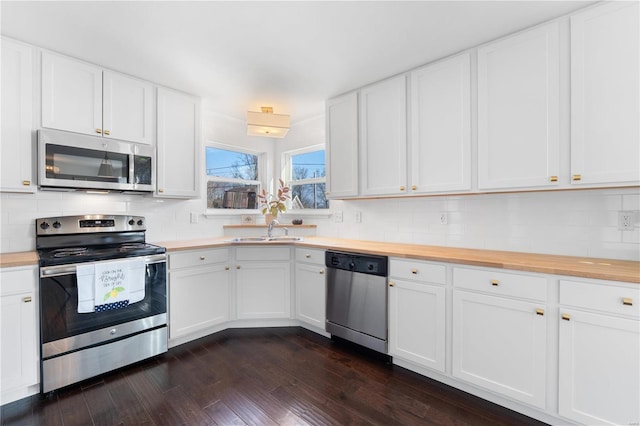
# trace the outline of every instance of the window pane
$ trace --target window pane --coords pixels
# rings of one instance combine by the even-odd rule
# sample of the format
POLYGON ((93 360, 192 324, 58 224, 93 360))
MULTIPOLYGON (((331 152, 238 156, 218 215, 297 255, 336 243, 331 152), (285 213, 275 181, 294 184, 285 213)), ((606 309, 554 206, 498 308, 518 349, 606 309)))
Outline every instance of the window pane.
POLYGON ((320 177, 325 177, 325 150, 320 150, 303 154, 291 156, 292 168, 292 181, 320 177))
POLYGON ((256 195, 258 192, 258 185, 244 185, 236 183, 222 182, 215 182, 209 181, 207 184, 207 208, 249 209, 257 209, 257 200, 256 195))
POLYGON ((227 178, 232 178, 248 180, 258 180, 258 158, 256 155, 210 147, 206 147, 206 175, 227 178))
POLYGON ((297 198, 304 208, 315 209, 324 209, 329 208, 329 202, 326 197, 325 192, 325 183, 314 183, 316 184, 293 185, 291 186, 292 194, 292 199, 295 205, 297 198))

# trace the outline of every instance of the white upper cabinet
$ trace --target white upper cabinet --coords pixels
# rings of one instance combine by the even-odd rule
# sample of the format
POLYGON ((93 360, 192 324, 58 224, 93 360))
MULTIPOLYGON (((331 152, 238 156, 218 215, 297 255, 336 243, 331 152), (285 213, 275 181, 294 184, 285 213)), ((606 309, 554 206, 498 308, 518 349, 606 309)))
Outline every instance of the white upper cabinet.
POLYGON ((335 198, 353 196, 358 195, 358 102, 357 93, 355 92, 329 100, 326 104, 326 140, 327 194, 329 198, 335 198))
POLYGON ((638 184, 640 180, 640 120, 639 97, 640 61, 639 4, 635 2, 605 2, 604 5, 589 9, 571 17, 571 166, 572 182, 578 184, 603 184, 628 183, 638 184))
POLYGON ((200 136, 200 104, 197 98, 168 89, 158 88, 157 99, 157 156, 156 160, 157 168, 157 194, 164 197, 199 197, 200 172, 199 168, 200 136))
POLYGON ((471 190, 470 169, 470 156, 471 130, 470 115, 471 111, 470 96, 470 55, 466 53, 411 72, 411 140, 411 193, 471 190))
POLYGON ((552 23, 485 46, 478 49, 478 189, 502 189, 557 186, 559 170, 559 69, 558 23, 552 23))
POLYGON ((32 99, 33 85, 33 51, 31 47, 2 38, 1 85, 1 124, 0 128, 1 136, 0 161, 0 191, 13 192, 35 192, 32 169, 32 121, 33 103, 32 99))
POLYGON ((360 135, 361 157, 362 161, 360 178, 361 188, 361 195, 390 195, 406 193, 407 170, 406 165, 407 158, 406 115, 406 77, 402 75, 364 88, 360 92, 360 135))
POLYGON ((69 58, 43 51, 42 58, 42 126, 52 128, 93 135, 99 135, 133 142, 153 144, 152 134, 153 128, 153 88, 151 84, 120 74, 104 71, 104 100, 103 96, 103 70, 99 67, 69 58))

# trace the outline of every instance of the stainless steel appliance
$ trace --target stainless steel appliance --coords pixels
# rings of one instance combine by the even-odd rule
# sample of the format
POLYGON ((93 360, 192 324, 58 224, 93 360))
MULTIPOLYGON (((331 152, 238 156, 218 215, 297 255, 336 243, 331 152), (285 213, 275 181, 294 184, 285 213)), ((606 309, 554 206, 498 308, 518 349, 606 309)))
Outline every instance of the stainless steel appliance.
POLYGON ((325 262, 327 269, 326 332, 382 353, 387 353, 388 330, 387 292, 388 258, 384 256, 365 255, 341 252, 327 251, 325 255, 325 262))
POLYGON ((145 243, 146 224, 144 217, 119 215, 86 215, 36 219, 36 244, 39 256, 40 273, 41 377, 41 392, 48 392, 167 351, 167 276, 165 248, 145 243), (97 280, 104 280, 109 293, 128 295, 128 299, 103 304, 103 293, 93 292, 97 280), (126 269, 127 265, 137 265, 137 269, 126 269))
POLYGON ((152 146, 132 143, 103 137, 97 137, 41 128, 38 132, 38 183, 41 189, 153 192, 155 183, 154 174, 154 150, 152 146))

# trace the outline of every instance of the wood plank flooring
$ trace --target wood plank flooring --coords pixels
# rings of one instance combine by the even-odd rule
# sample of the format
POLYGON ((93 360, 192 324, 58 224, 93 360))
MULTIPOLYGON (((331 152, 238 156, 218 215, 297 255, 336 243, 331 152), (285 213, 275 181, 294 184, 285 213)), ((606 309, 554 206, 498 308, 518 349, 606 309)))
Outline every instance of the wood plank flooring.
POLYGON ((38 395, 3 406, 0 413, 1 425, 244 425, 474 425, 543 425, 537 421, 385 362, 372 354, 344 342, 334 342, 299 327, 228 330, 173 348, 163 355, 55 392, 47 398, 38 395))

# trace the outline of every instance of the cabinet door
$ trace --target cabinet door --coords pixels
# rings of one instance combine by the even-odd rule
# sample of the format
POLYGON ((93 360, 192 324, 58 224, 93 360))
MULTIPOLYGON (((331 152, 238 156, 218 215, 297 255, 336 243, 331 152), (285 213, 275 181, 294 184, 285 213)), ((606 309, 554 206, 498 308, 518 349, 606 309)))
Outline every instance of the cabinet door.
POLYGON ((316 327, 324 330, 326 317, 325 313, 326 289, 325 268, 307 264, 296 264, 295 277, 296 301, 296 318, 316 327))
POLYGON ((121 74, 108 71, 104 71, 103 82, 104 86, 103 107, 103 133, 107 137, 139 143, 152 144, 153 140, 152 134, 153 130, 153 85, 121 74))
POLYGON ((326 107, 326 134, 327 178, 326 182, 327 188, 327 194, 329 198, 335 198, 358 195, 358 102, 357 93, 355 92, 327 101, 326 107))
POLYGON ((230 274, 228 266, 222 265, 197 267, 169 272, 169 300, 170 304, 169 317, 170 338, 172 339, 225 322, 229 320, 229 292, 230 274))
POLYGON ((638 118, 640 114, 640 65, 639 3, 635 2, 605 2, 606 4, 575 15, 571 19, 571 161, 572 183, 638 183, 640 179, 640 126, 638 118))
POLYGON ((411 191, 415 193, 446 191, 467 190, 471 188, 470 171, 470 134, 471 130, 470 115, 470 59, 467 53, 415 71, 411 73, 411 96, 412 114, 411 137, 411 191))
POLYGON ((406 194, 407 165, 406 110, 406 77, 402 75, 362 89, 360 93, 360 120, 362 164, 360 180, 363 195, 406 194))
POLYGON ((237 308, 237 319, 289 318, 291 314, 290 307, 291 303, 290 298, 290 263, 286 262, 269 264, 245 262, 236 266, 237 308))
POLYGON ((389 282, 389 334, 390 354, 442 372, 445 371, 445 287, 395 280, 389 282))
POLYGON ((2 397, 0 403, 5 404, 10 391, 18 391, 29 386, 37 384, 38 380, 38 332, 39 328, 36 323, 37 313, 36 315, 37 301, 33 292, 10 295, 0 297, 1 306, 0 313, 0 330, 2 341, 0 352, 1 367, 0 378, 2 397))
POLYGON ((454 290, 453 309, 453 376, 540 408, 545 408, 546 371, 546 316, 536 313, 545 306, 524 301, 454 290))
POLYGON ((157 179, 158 183, 157 194, 161 196, 186 198, 199 196, 200 168, 199 162, 201 145, 199 137, 200 131, 199 102, 196 98, 166 89, 159 88, 157 94, 157 179))
POLYGON ((626 319, 574 310, 561 309, 559 336, 559 414, 580 423, 589 424, 639 424, 640 418, 640 322, 636 320, 626 319))
POLYGON ((2 38, 1 85, 1 133, 0 178, 0 191, 13 192, 34 192, 36 187, 32 171, 32 110, 33 106, 32 95, 33 82, 32 77, 33 55, 31 47, 2 38))
POLYGON ((102 134, 102 70, 95 66, 50 53, 44 52, 42 56, 42 126, 57 129, 93 135, 102 134))
POLYGON ((478 49, 478 188, 486 189, 540 187, 556 186, 559 172, 559 78, 558 23, 553 23, 503 40, 478 49))

